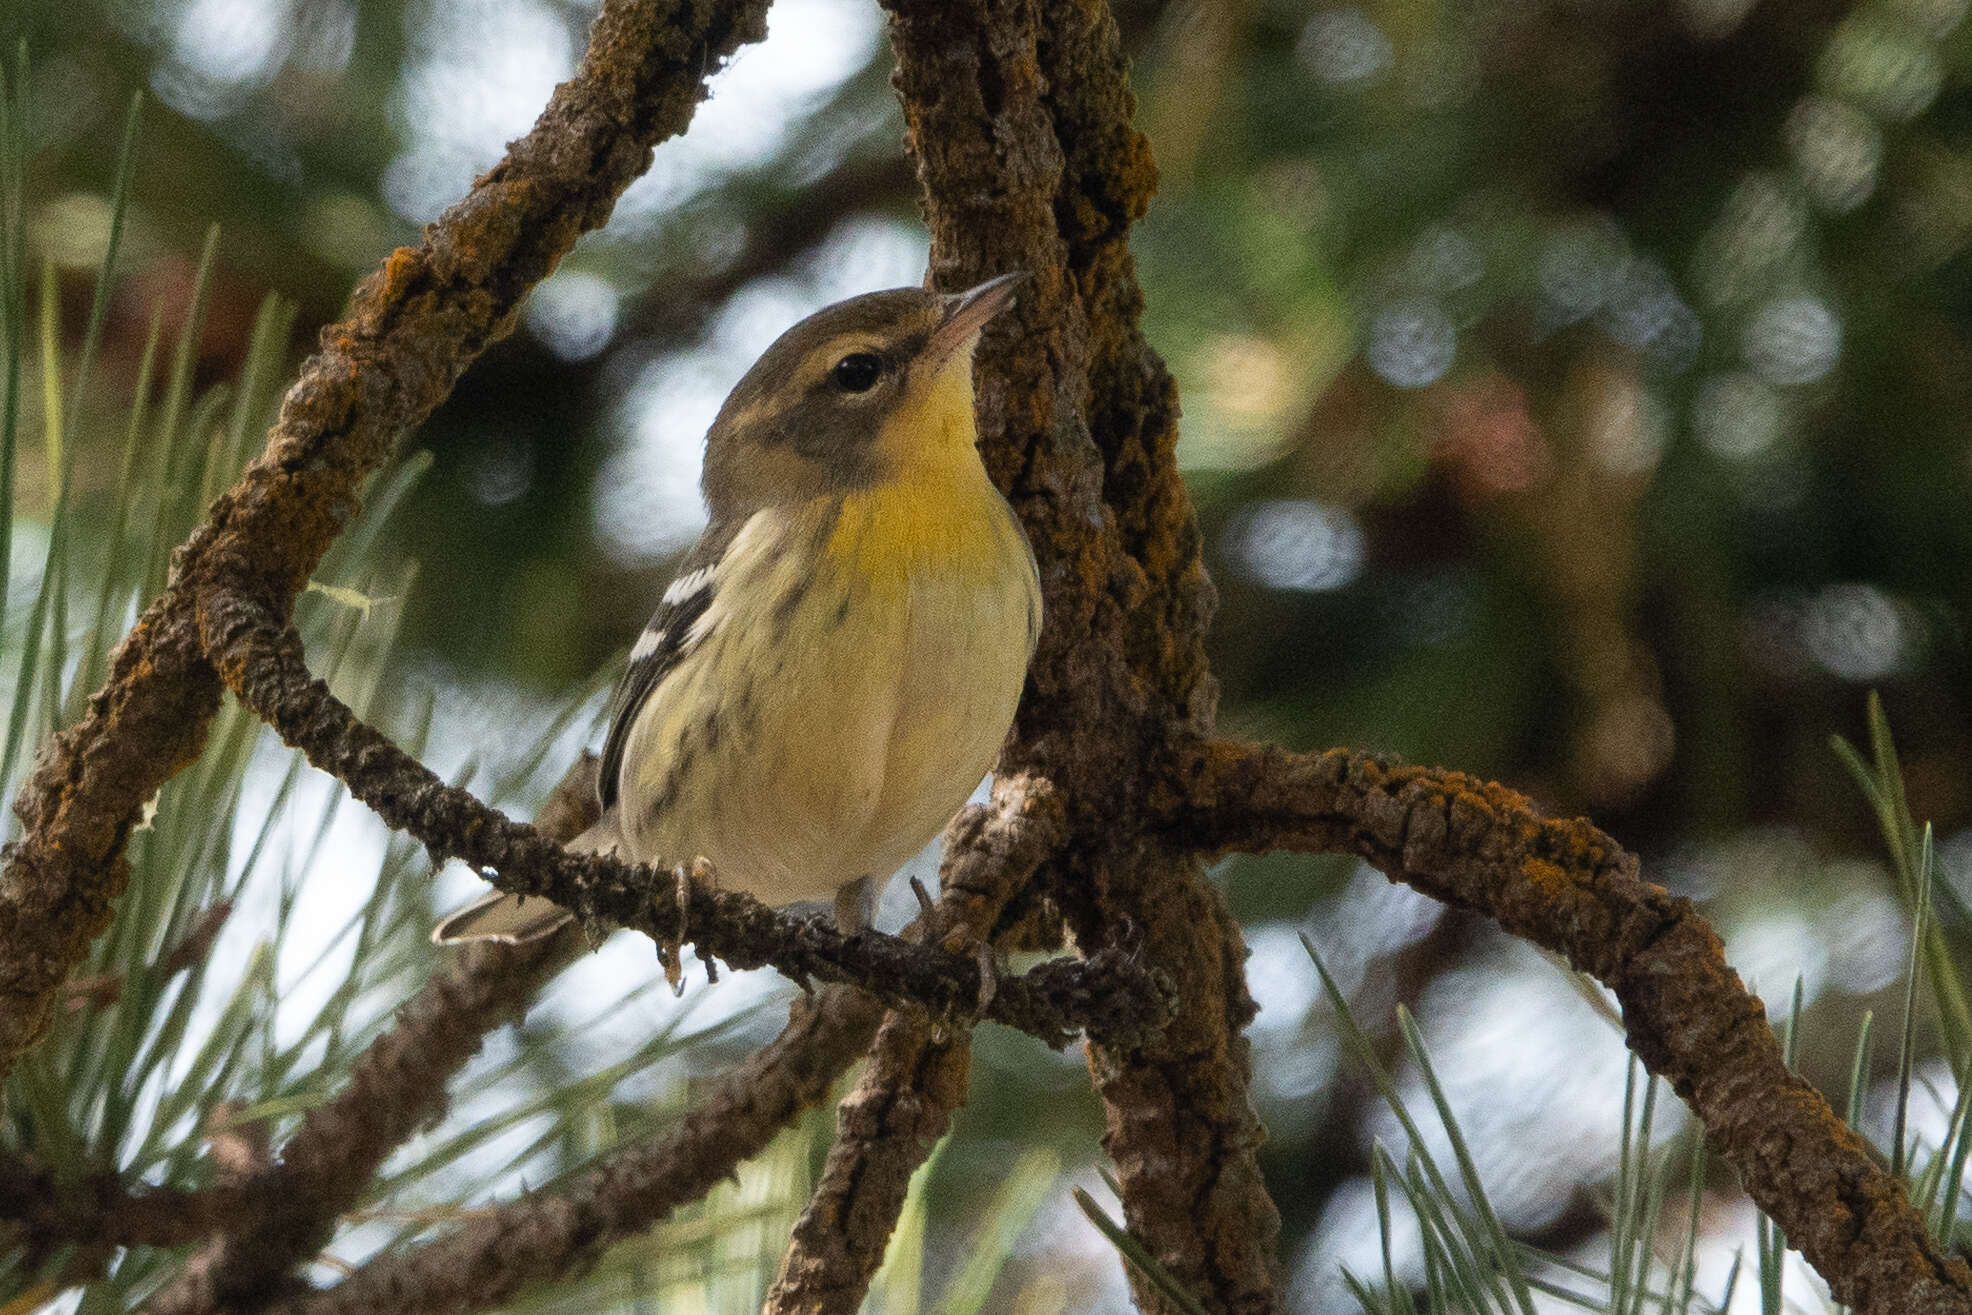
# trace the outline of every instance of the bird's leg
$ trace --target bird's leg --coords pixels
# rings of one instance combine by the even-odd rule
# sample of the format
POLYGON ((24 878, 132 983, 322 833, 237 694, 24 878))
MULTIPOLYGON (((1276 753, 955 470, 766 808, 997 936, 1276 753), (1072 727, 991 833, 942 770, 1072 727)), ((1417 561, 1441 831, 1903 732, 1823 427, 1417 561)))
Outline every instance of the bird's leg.
POLYGON ((667 982, 676 996, 683 994, 683 983, 681 953, 688 931, 688 915, 691 892, 687 867, 681 863, 674 866, 673 871, 676 920, 672 935, 657 940, 657 954, 667 982))
MULTIPOLYGON (((682 941, 684 922, 684 910, 695 886, 705 886, 713 889, 717 888, 716 872, 709 861, 701 855, 693 860, 689 877, 680 892, 680 937, 682 941)), ((715 961, 709 953, 700 951, 699 957, 706 970, 708 986, 718 983, 719 975, 715 961)))
POLYGON ((866 875, 849 882, 838 888, 834 901, 834 919, 837 929, 846 936, 870 926, 874 910, 874 882, 866 875))
POLYGON ((977 966, 980 978, 973 1023, 983 1019, 996 996, 999 977, 997 959, 988 940, 975 935, 963 921, 949 928, 940 927, 941 918, 923 882, 915 876, 910 879, 910 886, 918 902, 924 941, 938 943, 950 953, 959 954, 970 952, 977 966))
MULTIPOLYGON (((676 925, 671 937, 658 941, 658 955, 667 981, 676 996, 683 995, 682 949, 689 935, 689 913, 695 880, 710 884, 715 876, 708 861, 699 856, 688 865, 681 863, 673 867, 676 925)), ((707 970, 708 985, 718 981, 717 971, 710 958, 702 958, 707 970)))

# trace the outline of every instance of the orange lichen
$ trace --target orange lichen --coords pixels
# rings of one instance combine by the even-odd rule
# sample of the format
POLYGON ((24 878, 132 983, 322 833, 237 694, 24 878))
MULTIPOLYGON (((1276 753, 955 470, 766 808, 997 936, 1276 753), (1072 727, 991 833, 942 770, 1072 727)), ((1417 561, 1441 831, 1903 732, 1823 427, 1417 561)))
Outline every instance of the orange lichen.
POLYGON ((1559 899, 1573 884, 1568 872, 1557 864, 1539 858, 1529 857, 1521 864, 1521 873, 1530 886, 1550 900, 1559 899))

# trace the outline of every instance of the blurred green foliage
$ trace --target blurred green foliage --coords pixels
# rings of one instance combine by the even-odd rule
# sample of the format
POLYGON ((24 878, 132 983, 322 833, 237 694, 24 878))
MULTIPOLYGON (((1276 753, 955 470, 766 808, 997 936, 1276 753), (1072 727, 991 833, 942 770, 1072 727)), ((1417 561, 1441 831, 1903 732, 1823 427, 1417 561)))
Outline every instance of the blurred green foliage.
MULTIPOLYGON (((1589 812, 1713 918, 1756 987, 1804 986, 1803 1069, 1827 1091, 1846 1094, 1862 1013, 1897 1009, 1907 929, 1898 880, 1827 737, 1866 740, 1862 692, 1879 688, 1902 743, 1909 814, 1934 822, 1940 890, 1972 892, 1972 84, 1964 1, 1557 0, 1324 4, 1295 0, 1131 0, 1118 6, 1164 182, 1136 238, 1151 332, 1185 396, 1184 460, 1221 597, 1213 639, 1228 729, 1300 745, 1355 742, 1508 780, 1554 812, 1589 812)), ((493 161, 572 64, 591 5, 571 0, 14 0, 0 12, 0 51, 25 46, 23 193, 6 338, 20 398, 3 687, 32 694, 18 758, 92 687, 104 640, 164 570, 163 551, 249 448, 290 365, 359 277, 493 161), (125 108, 136 89, 149 98, 127 208, 112 204, 125 108), (76 585, 53 626, 41 561, 58 542, 76 585), (119 277, 96 315, 97 274, 121 214, 119 277), (71 373, 44 375, 43 325, 71 373), (53 642, 55 679, 23 660, 53 642)), ((610 229, 584 243, 407 449, 429 465, 331 581, 381 602, 398 636, 351 668, 377 684, 377 714, 460 772, 545 731, 633 636, 694 531, 696 442, 722 392, 780 327, 835 296, 919 278, 925 257, 876 8, 862 0, 779 0, 768 39, 721 76, 693 134, 663 150, 610 229)), ((1253 940, 1261 1101, 1288 1262, 1308 1310, 1350 1309, 1333 1262, 1406 1170, 1374 1157, 1374 1094, 1348 1064, 1295 934, 1306 929, 1386 1060, 1403 1061, 1392 1003, 1411 999, 1508 1230, 1562 1252, 1608 1234, 1624 1081, 1621 1047, 1548 966, 1339 862, 1233 860, 1220 875, 1253 940), (1533 1169, 1553 1143, 1588 1148, 1533 1169)), ((928 1291, 964 1273, 973 1215, 1022 1147, 1085 1167, 1101 1117, 1076 1067, 994 1032, 981 1036, 974 1097, 919 1199, 928 1291)), ((1054 1281, 1073 1310, 1115 1299, 1114 1256, 1055 1193, 1029 1238, 1023 1292, 1054 1281), (1093 1290, 1059 1252, 1107 1267, 1093 1290)), ((619 1059, 566 1027, 520 1086, 550 1092, 619 1059)), ((169 888, 186 909, 247 877, 210 835, 169 888)), ((210 807, 286 764, 240 741, 204 787, 210 807)), ((1916 1069, 1959 1051, 1924 1009, 1913 1039, 1916 1069)), ((373 990, 386 999, 419 959, 390 957, 373 990)), ((264 1062, 270 1100, 294 1094, 286 1061, 264 1062)), ((549 1159, 558 1172, 601 1144, 578 1136, 549 1159)), ((1752 1230, 1719 1205, 1706 1236, 1752 1230)), ((386 864, 377 888, 423 908, 386 864)), ((327 639, 342 603, 314 595, 327 639)), ((1887 1053, 1860 1080, 1895 1081, 1887 1053)), ((1950 1064, 1931 1083, 1953 1108, 1950 1064)))

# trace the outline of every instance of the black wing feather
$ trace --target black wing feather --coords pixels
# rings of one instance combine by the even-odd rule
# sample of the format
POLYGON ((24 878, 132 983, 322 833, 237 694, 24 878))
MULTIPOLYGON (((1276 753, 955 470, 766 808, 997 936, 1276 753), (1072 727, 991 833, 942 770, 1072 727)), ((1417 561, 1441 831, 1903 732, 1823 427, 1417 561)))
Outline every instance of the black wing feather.
POLYGON ((717 586, 716 564, 734 535, 716 526, 708 529, 680 570, 637 643, 642 653, 632 658, 612 697, 609 728, 603 751, 598 782, 598 799, 605 813, 616 803, 628 734, 646 700, 691 647, 690 631, 711 605, 717 586), (679 591, 675 586, 699 573, 704 578, 689 590, 679 591))

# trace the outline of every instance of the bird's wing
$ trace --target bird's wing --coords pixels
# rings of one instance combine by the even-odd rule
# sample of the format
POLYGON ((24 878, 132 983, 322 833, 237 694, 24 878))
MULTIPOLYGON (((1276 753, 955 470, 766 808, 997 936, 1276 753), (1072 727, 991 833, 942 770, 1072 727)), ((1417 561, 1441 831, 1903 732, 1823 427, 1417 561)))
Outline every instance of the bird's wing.
POLYGON ((628 735, 647 699, 699 638, 693 627, 708 610, 718 587, 719 564, 738 527, 715 524, 708 528, 665 592, 659 606, 631 650, 629 664, 614 693, 598 783, 599 799, 605 814, 615 805, 628 735))

